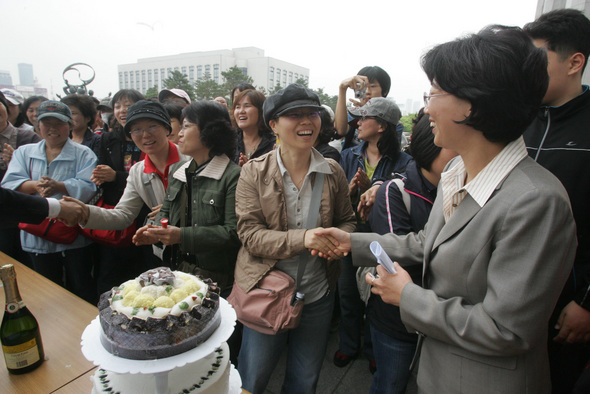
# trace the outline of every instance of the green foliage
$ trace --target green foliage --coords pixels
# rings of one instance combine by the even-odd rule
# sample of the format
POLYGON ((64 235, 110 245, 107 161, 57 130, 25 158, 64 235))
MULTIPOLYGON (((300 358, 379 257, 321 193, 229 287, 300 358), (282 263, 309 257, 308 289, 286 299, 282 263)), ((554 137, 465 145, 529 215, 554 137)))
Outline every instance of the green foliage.
POLYGON ((226 93, 222 96, 229 97, 233 89, 238 85, 244 83, 253 84, 253 80, 249 75, 244 75, 242 71, 237 66, 233 66, 226 71, 220 73, 225 81, 223 87, 226 93))
POLYGON ((324 92, 322 88, 318 88, 318 89, 313 91, 317 94, 318 94, 320 101, 321 104, 325 104, 329 106, 334 111, 335 111, 338 98, 338 96, 337 95, 331 96, 324 92))
POLYGON ((205 73, 202 79, 198 80, 195 84, 194 90, 196 97, 200 100, 211 100, 218 96, 226 96, 226 92, 224 86, 217 83, 211 79, 210 73, 205 73))
POLYGON ((297 84, 304 85, 302 86, 308 87, 308 83, 306 79, 304 78, 299 78, 294 82, 297 84))
POLYGON ((144 96, 148 100, 149 100, 153 98, 157 98, 158 96, 158 88, 156 84, 155 86, 148 88, 144 96))
POLYGON ((414 118, 415 118, 417 114, 413 113, 415 114, 409 114, 401 117, 400 121, 404 126, 404 131, 410 133, 412 132, 413 123, 412 122, 414 118))
POLYGON ((195 98, 195 92, 194 88, 190 83, 186 75, 177 70, 171 72, 168 78, 163 81, 163 86, 167 89, 171 89, 176 88, 184 90, 189 96, 193 101, 195 98))

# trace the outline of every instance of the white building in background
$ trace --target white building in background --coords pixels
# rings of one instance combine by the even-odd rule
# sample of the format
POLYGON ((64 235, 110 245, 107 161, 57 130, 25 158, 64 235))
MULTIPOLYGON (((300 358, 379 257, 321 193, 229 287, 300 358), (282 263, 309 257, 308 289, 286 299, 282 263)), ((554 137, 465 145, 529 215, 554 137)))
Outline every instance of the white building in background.
POLYGON ((264 56, 264 50, 256 47, 247 47, 224 50, 184 53, 176 55, 164 56, 139 59, 137 63, 118 65, 119 83, 119 89, 135 89, 144 94, 150 87, 157 86, 159 92, 163 87, 163 82, 172 71, 179 71, 186 75, 192 85, 208 73, 211 79, 220 84, 224 83, 222 72, 236 66, 246 75, 252 78, 256 87, 263 87, 267 91, 279 84, 284 87, 300 78, 309 81, 309 69, 277 59, 264 56))

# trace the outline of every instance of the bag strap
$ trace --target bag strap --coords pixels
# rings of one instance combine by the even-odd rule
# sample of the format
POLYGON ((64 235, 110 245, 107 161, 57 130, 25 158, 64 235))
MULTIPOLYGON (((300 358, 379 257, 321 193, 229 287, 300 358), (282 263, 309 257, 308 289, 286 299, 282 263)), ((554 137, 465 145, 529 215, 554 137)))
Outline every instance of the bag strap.
POLYGON ((147 195, 150 201, 150 209, 158 205, 156 197, 152 186, 150 177, 147 173, 143 172, 142 173, 142 182, 147 193, 147 195))
MULTIPOLYGON (((317 172, 315 177, 315 181, 312 190, 312 194, 306 226, 306 229, 311 229, 316 227, 319 215, 319 211, 324 182, 325 174, 317 172)), ((297 294, 307 262, 307 258, 310 252, 306 250, 299 255, 299 260, 298 267, 295 290, 293 297, 292 305, 294 305, 297 300, 297 294)))
POLYGON ((391 181, 396 184, 402 195, 403 201, 405 206, 408 213, 409 215, 411 212, 411 200, 410 195, 405 189, 405 184, 403 180, 399 178, 396 178, 391 181))

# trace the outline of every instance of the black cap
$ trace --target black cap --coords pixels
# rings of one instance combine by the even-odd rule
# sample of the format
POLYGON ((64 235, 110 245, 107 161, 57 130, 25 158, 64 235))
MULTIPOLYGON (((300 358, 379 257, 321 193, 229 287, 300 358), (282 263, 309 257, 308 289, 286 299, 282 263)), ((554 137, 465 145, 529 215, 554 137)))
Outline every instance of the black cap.
POLYGON ((153 119, 162 123, 170 130, 172 129, 171 124, 170 116, 161 103, 151 101, 141 100, 128 108, 126 123, 124 129, 125 133, 130 137, 130 126, 134 121, 142 119, 153 119))
POLYGON ((319 110, 323 108, 320 104, 319 96, 316 93, 302 85, 298 84, 292 84, 287 87, 270 96, 264 101, 263 108, 263 115, 266 125, 270 127, 269 123, 271 119, 279 116, 286 111, 297 108, 313 108, 319 110))

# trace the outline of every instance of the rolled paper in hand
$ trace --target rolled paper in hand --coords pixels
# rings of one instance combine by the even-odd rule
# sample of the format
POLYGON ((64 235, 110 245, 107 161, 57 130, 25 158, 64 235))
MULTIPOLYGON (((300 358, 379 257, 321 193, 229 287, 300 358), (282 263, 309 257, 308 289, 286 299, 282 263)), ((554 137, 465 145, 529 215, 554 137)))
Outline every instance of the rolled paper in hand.
POLYGON ((394 274, 396 273, 394 266, 392 261, 383 249, 381 245, 377 241, 373 241, 370 245, 370 249, 373 254, 377 259, 378 263, 384 267, 389 273, 394 274))
POLYGON ((162 228, 167 228, 168 223, 168 219, 161 219, 160 221, 162 228))

